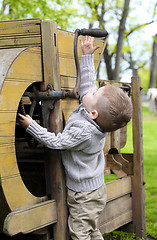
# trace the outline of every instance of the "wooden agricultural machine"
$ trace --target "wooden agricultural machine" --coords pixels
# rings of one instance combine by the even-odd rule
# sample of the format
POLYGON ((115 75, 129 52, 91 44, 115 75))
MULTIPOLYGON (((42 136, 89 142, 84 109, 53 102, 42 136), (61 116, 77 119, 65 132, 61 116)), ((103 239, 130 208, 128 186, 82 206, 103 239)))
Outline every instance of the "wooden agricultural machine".
MULTIPOLYGON (((55 133, 61 132, 70 114, 79 103, 78 99, 79 89, 78 71, 76 71, 73 49, 73 42, 75 42, 75 55, 80 59, 81 50, 74 39, 74 34, 57 28, 56 23, 49 21, 43 22, 39 19, 29 19, 25 20, 7 21, 0 22, 0 184, 0 239, 22 239, 69 240, 67 223, 68 211, 66 203, 66 191, 64 177, 64 172, 61 160, 60 152, 45 148, 19 127, 17 120, 17 112, 30 114, 39 123, 55 133)), ((142 127, 140 86, 139 79, 132 78, 132 84, 127 84, 119 83, 112 81, 98 81, 99 86, 105 83, 111 84, 115 84, 124 89, 132 97, 133 107, 133 116, 132 120, 133 128, 133 153, 129 154, 122 154, 121 149, 126 145, 127 129, 125 128, 109 134, 107 138, 104 150, 106 161, 106 165, 105 174, 116 173, 119 179, 107 183, 107 205, 100 219, 100 227, 102 234, 107 233, 117 229, 122 229, 126 231, 135 232, 137 237, 145 237, 144 185, 143 162, 142 127)), ((97 71, 106 42, 106 33, 101 34, 97 33, 97 37, 95 43, 100 45, 100 49, 96 51, 95 58, 95 68, 97 71)), ((91 36, 91 32, 81 32, 77 29, 75 36, 83 35, 87 33, 91 36)), ((76 66, 80 63, 76 61, 76 66)))

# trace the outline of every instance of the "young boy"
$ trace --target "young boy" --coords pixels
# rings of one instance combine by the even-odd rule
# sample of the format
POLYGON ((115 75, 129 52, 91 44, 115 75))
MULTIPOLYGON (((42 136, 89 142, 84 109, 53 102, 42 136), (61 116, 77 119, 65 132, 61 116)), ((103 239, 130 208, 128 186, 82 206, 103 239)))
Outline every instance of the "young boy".
POLYGON ((50 148, 55 149, 60 149, 62 154, 62 160, 65 168, 67 192, 67 201, 69 209, 69 217, 68 222, 71 238, 74 240, 101 240, 103 238, 98 228, 98 222, 99 216, 106 204, 106 187, 104 181, 104 169, 105 163, 103 151, 106 136, 108 132, 114 131, 124 126, 130 121, 132 112, 132 105, 128 96, 119 88, 111 85, 107 85, 98 89, 96 86, 96 79, 94 67, 94 52, 99 46, 93 47, 94 38, 85 36, 84 41, 80 41, 83 54, 81 57, 81 76, 80 99, 82 102, 73 112, 69 118, 62 133, 57 134, 51 133, 39 125, 28 115, 24 116, 19 113, 19 122, 22 127, 26 128, 26 131, 36 138, 40 142, 50 148))

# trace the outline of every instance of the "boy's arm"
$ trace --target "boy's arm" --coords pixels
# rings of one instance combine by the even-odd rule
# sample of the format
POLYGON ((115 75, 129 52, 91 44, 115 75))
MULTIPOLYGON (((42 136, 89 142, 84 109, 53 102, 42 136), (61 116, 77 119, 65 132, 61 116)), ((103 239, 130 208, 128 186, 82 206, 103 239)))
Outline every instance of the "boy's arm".
POLYGON ((47 147, 53 149, 67 150, 70 149, 75 148, 75 150, 80 150, 84 148, 90 144, 91 132, 91 127, 85 125, 80 123, 81 122, 76 122, 67 130, 57 134, 56 136, 53 132, 48 132, 47 129, 41 126, 28 115, 25 116, 21 114, 18 114, 19 118, 18 120, 21 127, 25 128, 28 133, 32 135, 35 139, 47 147))
POLYGON ((100 46, 98 45, 94 47, 93 48, 94 38, 89 36, 87 40, 87 36, 84 37, 84 43, 80 38, 81 47, 83 55, 81 57, 81 63, 80 67, 81 71, 81 76, 80 95, 80 100, 82 100, 82 97, 88 93, 91 89, 97 89, 96 84, 96 78, 94 64, 94 54, 93 54, 100 46))
POLYGON ((35 139, 47 147, 51 149, 70 150, 75 147, 75 150, 80 150, 84 148, 90 144, 91 133, 91 129, 83 124, 80 127, 80 123, 74 123, 68 130, 64 131, 63 132, 56 135, 52 132, 48 132, 47 129, 41 126, 35 121, 33 120, 29 126, 27 127, 26 132, 27 132, 32 135, 35 139))
POLYGON ((81 71, 81 76, 80 93, 80 100, 82 101, 83 96, 87 94, 91 89, 97 89, 96 82, 96 78, 94 64, 94 54, 90 55, 85 55, 81 56, 81 63, 80 67, 81 71))

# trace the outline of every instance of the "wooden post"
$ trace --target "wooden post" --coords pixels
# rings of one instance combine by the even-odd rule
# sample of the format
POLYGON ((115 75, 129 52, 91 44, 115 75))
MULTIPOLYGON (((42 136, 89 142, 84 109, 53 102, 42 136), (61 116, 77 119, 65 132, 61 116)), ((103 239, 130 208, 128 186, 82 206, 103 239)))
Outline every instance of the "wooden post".
MULTIPOLYGON (((57 223, 53 225, 53 240, 67 240, 69 239, 67 223, 67 215, 66 195, 65 180, 63 168, 62 164, 61 159, 60 151, 51 150, 46 148, 46 167, 47 189, 47 194, 51 196, 49 197, 56 200, 57 210, 57 223)), ((59 62, 58 49, 57 30, 57 26, 55 22, 42 22, 42 46, 43 60, 44 76, 44 80, 45 88, 52 85, 55 90, 60 90, 60 81, 59 62)), ((49 122, 45 123, 50 131, 57 133, 62 131, 63 124, 62 115, 61 102, 57 101, 55 104, 53 109, 50 114, 49 122)), ((50 103, 52 106, 52 101, 44 101, 44 111, 47 111, 46 114, 49 114, 50 109, 48 108, 50 103)))
POLYGON ((140 78, 136 77, 132 77, 132 91, 133 111, 133 115, 132 119, 133 125, 133 137, 134 159, 134 173, 132 179, 132 185, 133 217, 133 230, 136 234, 136 236, 141 238, 145 236, 146 232, 145 223, 145 200, 144 179, 144 169, 143 148, 143 138, 142 121, 142 117, 141 96, 141 83, 140 78))

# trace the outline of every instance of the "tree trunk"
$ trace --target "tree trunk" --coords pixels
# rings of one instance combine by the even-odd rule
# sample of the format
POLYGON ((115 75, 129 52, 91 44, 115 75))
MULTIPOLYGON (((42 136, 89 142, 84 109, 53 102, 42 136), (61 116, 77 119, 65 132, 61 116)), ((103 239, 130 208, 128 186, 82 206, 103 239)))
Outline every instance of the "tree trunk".
POLYGON ((118 36, 117 49, 116 54, 116 58, 114 74, 114 79, 118 81, 119 79, 120 67, 120 63, 122 52, 123 39, 124 35, 126 20, 128 15, 130 0, 125 0, 124 5, 122 16, 119 27, 118 36))
POLYGON ((153 47, 151 60, 150 73, 150 77, 149 88, 155 88, 156 86, 157 70, 157 33, 154 38, 153 47))
POLYGON ((111 55, 109 55, 108 48, 108 44, 107 44, 103 54, 105 65, 106 63, 106 67, 108 80, 114 80, 114 72, 112 68, 111 55))

